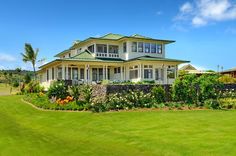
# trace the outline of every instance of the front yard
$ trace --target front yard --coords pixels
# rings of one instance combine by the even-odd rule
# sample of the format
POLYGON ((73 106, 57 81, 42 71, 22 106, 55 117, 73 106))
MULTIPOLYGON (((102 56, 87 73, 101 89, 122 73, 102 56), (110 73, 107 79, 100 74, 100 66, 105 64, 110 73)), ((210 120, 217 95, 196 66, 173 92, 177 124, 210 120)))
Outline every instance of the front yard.
POLYGON ((0 155, 236 155, 236 134, 235 136, 236 126, 235 122, 236 110, 230 110, 226 111, 220 110, 183 111, 140 111, 96 113, 86 112, 65 112, 43 111, 37 110, 21 101, 22 96, 0 96, 0 155))

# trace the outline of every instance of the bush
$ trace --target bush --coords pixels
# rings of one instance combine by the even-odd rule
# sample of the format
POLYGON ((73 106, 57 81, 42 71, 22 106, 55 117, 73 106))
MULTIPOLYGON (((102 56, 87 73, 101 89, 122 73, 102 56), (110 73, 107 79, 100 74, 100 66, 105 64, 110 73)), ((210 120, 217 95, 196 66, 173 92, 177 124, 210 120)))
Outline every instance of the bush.
POLYGON ((52 84, 51 84, 48 90, 47 95, 50 100, 52 97, 56 97, 56 99, 64 99, 69 95, 68 88, 63 81, 56 81, 52 84))
POLYGON ((166 97, 165 93, 165 89, 164 91, 163 87, 159 86, 158 87, 156 86, 152 88, 151 93, 154 98, 154 99, 157 103, 161 103, 165 102, 165 95, 166 97))
POLYGON ((37 81, 33 81, 29 82, 29 83, 25 85, 23 84, 21 87, 21 92, 26 93, 36 93, 43 92, 44 88, 39 85, 41 84, 37 81))
POLYGON ((220 109, 221 108, 220 105, 220 101, 219 103, 218 99, 208 99, 204 101, 204 107, 212 109, 220 109))
POLYGON ((205 100, 210 99, 216 99, 218 98, 220 94, 219 90, 221 86, 221 84, 218 80, 218 76, 213 74, 210 75, 208 74, 203 75, 199 77, 193 74, 187 74, 189 75, 184 75, 176 79, 173 85, 172 95, 174 100, 177 101, 181 101, 186 103, 190 103, 198 105, 204 103, 205 100))
POLYGON ((186 75, 181 76, 183 77, 178 77, 175 81, 173 85, 172 92, 173 99, 176 101, 179 101, 187 103, 197 103, 197 76, 193 74, 190 74, 186 75))
POLYGON ((234 78, 230 75, 221 75, 223 76, 219 77, 219 81, 222 83, 226 84, 231 83, 236 83, 236 78, 234 78))
POLYGON ((83 96, 85 101, 85 103, 91 103, 92 97, 92 86, 88 85, 84 85, 82 91, 83 96))
POLYGON ((80 94, 80 90, 79 86, 71 86, 70 89, 71 93, 70 93, 73 97, 77 105, 78 101, 80 94))
POLYGON ((236 109, 236 98, 221 98, 223 99, 219 99, 220 106, 223 108, 230 109, 236 109))

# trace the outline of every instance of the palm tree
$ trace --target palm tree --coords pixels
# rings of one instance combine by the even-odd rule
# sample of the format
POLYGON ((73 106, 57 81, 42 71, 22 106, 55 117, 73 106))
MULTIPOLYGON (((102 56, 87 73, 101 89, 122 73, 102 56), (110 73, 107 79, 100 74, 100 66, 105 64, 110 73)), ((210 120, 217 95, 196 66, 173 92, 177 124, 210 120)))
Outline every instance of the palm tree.
POLYGON ((26 62, 31 62, 33 67, 34 73, 34 78, 36 81, 36 75, 35 66, 37 58, 37 57, 39 50, 37 47, 35 50, 34 50, 31 45, 32 44, 26 43, 25 44, 25 51, 24 55, 22 52, 21 54, 23 58, 23 61, 26 62))

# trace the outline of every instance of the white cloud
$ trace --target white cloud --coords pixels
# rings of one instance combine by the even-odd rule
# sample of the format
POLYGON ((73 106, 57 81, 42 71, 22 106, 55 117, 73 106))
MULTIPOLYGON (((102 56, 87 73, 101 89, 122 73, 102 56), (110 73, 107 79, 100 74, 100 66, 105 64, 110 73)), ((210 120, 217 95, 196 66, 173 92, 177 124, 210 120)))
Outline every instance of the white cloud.
POLYGON ((0 70, 6 69, 5 68, 5 67, 1 65, 0 66, 0 70))
POLYGON ((184 13, 187 13, 192 11, 193 9, 193 7, 191 3, 189 2, 184 3, 180 8, 180 11, 184 13))
POLYGON ((208 24, 211 22, 216 22, 228 20, 236 20, 236 4, 235 4, 229 0, 195 0, 197 1, 191 3, 189 2, 184 3, 181 7, 180 7, 178 15, 173 19, 180 21, 188 21, 194 26, 203 26, 208 24))
POLYGON ((0 53, 0 61, 12 62, 16 60, 16 58, 8 54, 2 53, 0 53))
POLYGON ((208 22, 203 19, 199 17, 194 17, 192 20, 192 24, 196 26, 203 26, 207 24, 207 23, 208 22))

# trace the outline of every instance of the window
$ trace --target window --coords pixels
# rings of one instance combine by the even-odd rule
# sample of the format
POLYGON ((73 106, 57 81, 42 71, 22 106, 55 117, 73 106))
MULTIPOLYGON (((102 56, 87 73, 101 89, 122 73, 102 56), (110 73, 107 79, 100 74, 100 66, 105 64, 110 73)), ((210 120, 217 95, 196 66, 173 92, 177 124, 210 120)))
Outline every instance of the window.
POLYGON ((78 68, 72 68, 72 79, 74 80, 78 80, 78 68))
POLYGON ((46 75, 47 73, 46 78, 47 76, 47 81, 49 81, 49 70, 47 70, 46 75))
POLYGON ((114 74, 121 73, 121 70, 119 66, 118 68, 114 68, 114 74))
POLYGON ((94 45, 92 45, 88 47, 88 50, 93 53, 94 51, 94 45))
POLYGON ((144 43, 140 42, 138 44, 138 52, 143 52, 143 44, 144 43))
POLYGON ((152 79, 153 77, 153 68, 152 70, 153 66, 151 65, 144 65, 144 79, 152 79))
POLYGON ((130 67, 130 72, 129 73, 130 79, 137 79, 138 77, 138 66, 134 66, 130 67))
POLYGON ((145 43, 145 53, 150 53, 150 43, 145 43))
POLYGON ((137 52, 137 42, 132 42, 132 52, 137 52))
POLYGON ((164 76, 164 70, 162 69, 155 69, 155 80, 163 80, 164 76))
POLYGON ((157 53, 160 54, 162 53, 162 45, 158 44, 157 45, 157 53))
POLYGON ((127 42, 124 42, 123 45, 123 53, 126 53, 127 51, 127 42))
POLYGON ((54 80, 54 68, 52 68, 52 80, 54 80))
POLYGON ((69 58, 71 57, 71 53, 68 54, 69 58))
POLYGON ((107 53, 107 45, 103 44, 97 44, 96 46, 97 50, 95 50, 99 53, 107 53))
POLYGON ((80 71, 80 79, 84 79, 84 68, 81 68, 80 71))
POLYGON ((151 47, 151 53, 156 53, 156 49, 157 49, 155 42, 154 45, 152 42, 151 47))
POLYGON ((167 71, 167 78, 172 79, 176 78, 175 77, 175 69, 173 68, 168 68, 167 71))
POLYGON ((109 53, 118 53, 118 51, 119 47, 115 45, 109 45, 109 53))
POLYGON ((57 70, 57 73, 58 79, 62 79, 62 68, 60 66, 57 70))

